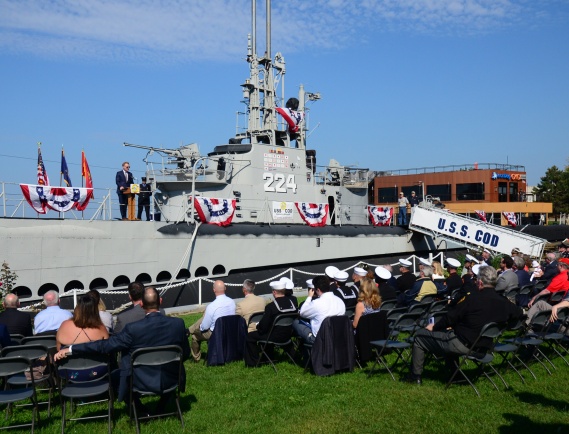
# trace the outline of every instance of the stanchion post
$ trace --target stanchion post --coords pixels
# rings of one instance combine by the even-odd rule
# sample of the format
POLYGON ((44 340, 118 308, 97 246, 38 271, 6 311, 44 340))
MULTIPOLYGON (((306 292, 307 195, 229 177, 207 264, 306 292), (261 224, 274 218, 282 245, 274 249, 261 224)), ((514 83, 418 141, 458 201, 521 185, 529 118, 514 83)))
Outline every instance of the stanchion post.
POLYGON ((202 280, 200 277, 199 282, 199 287, 198 302, 201 307, 202 303, 202 280))

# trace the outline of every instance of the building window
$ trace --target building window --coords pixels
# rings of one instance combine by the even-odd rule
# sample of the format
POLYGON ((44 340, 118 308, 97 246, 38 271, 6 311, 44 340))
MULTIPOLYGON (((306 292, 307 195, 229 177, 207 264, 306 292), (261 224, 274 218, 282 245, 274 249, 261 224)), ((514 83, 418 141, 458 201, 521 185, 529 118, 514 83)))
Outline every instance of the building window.
POLYGON ((406 186, 401 188, 401 190, 408 199, 413 191, 415 192, 417 197, 421 200, 422 200, 422 189, 421 185, 417 185, 413 186, 406 186))
POLYGON ((484 183, 469 183, 465 184, 456 184, 456 200, 458 201, 485 200, 484 189, 484 183))
POLYGON ((442 184, 440 185, 427 185, 426 190, 426 194, 431 196, 440 198, 441 201, 451 201, 451 184, 442 184))
POLYGON ((388 187, 384 188, 379 188, 378 191, 378 202, 379 204, 384 203, 392 203, 397 202, 397 188, 395 187, 388 187))
POLYGON ((518 183, 516 182, 510 182, 509 187, 509 201, 512 202, 516 202, 520 201, 518 190, 518 183))
POLYGON ((506 182, 499 182, 498 185, 498 202, 507 202, 507 187, 508 183, 506 182))

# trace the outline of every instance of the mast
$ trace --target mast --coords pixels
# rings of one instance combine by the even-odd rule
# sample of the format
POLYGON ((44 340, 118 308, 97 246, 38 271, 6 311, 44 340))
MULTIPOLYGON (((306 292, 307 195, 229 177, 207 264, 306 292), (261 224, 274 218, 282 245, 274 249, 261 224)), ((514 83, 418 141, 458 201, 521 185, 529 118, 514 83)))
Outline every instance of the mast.
POLYGON ((275 73, 279 78, 285 74, 285 60, 279 52, 277 56, 278 60, 274 64, 271 58, 271 0, 266 0, 266 23, 265 27, 266 35, 266 47, 265 52, 261 58, 257 52, 257 0, 252 0, 252 33, 249 37, 247 58, 250 68, 250 77, 242 85, 244 97, 248 106, 248 112, 247 135, 253 143, 259 143, 259 137, 269 137, 274 144, 274 132, 278 127, 277 116, 275 109, 277 105, 275 73))

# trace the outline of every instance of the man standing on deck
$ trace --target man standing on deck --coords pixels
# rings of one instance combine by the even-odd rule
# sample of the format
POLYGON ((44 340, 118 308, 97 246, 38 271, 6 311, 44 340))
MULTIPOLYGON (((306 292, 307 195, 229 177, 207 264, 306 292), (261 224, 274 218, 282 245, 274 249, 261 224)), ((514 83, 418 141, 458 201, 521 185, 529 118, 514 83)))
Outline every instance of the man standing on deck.
POLYGON ((129 189, 134 182, 134 178, 132 174, 129 170, 131 165, 127 162, 122 163, 122 170, 118 171, 116 175, 117 193, 119 200, 119 206, 122 220, 127 220, 127 197, 124 193, 125 190, 129 189))
POLYGON ((409 204, 409 202, 406 197, 405 197, 403 192, 400 192, 398 202, 399 209, 398 220, 399 225, 406 225, 407 223, 407 207, 409 204))

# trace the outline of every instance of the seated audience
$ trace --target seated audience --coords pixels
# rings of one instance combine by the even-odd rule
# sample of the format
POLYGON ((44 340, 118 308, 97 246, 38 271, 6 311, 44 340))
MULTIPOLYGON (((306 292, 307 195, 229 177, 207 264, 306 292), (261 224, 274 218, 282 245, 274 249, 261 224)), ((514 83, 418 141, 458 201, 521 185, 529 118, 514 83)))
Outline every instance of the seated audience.
POLYGON ((457 271, 461 264, 457 259, 453 258, 447 258, 446 263, 446 267, 449 274, 445 281, 446 290, 438 294, 443 295, 451 295, 456 290, 461 288, 463 283, 461 278, 458 274, 457 271))
MULTIPOLYGON (((478 272, 478 291, 474 292, 458 303, 454 309, 448 311, 446 315, 434 324, 430 324, 424 329, 417 330, 412 351, 412 369, 410 375, 404 380, 417 384, 423 383, 421 377, 426 354, 431 353, 439 357, 445 357, 450 361, 461 355, 467 354, 478 337, 483 326, 491 322, 504 323, 521 318, 522 310, 507 299, 497 294, 494 289, 497 279, 497 271, 491 266, 482 266, 478 272)), ((492 338, 481 338, 473 350, 483 353, 488 351, 492 343, 492 338)))
MULTIPOLYGON (((257 343, 260 340, 268 338, 275 319, 278 315, 290 313, 296 313, 298 310, 290 298, 285 297, 285 282, 281 281, 275 281, 270 283, 274 300, 265 306, 263 318, 256 326, 256 330, 252 332, 248 333, 244 357, 246 366, 253 367, 255 366, 260 355, 260 349, 257 343)), ((290 339, 292 332, 292 327, 276 327, 271 336, 272 342, 285 342, 290 339)))
POLYGON ((346 282, 349 276, 347 272, 343 271, 339 271, 335 274, 334 278, 336 282, 336 287, 333 291, 334 295, 338 297, 344 302, 346 309, 353 309, 357 302, 357 292, 353 286, 346 286, 346 282))
POLYGON ((417 279, 412 288, 400 297, 400 306, 410 306, 419 303, 427 295, 437 295, 437 289, 431 278, 433 270, 431 266, 424 266, 420 273, 420 277, 417 279))
POLYGON ((525 262, 522 256, 517 256, 513 258, 514 262, 513 269, 518 279, 518 287, 522 287, 531 284, 530 278, 530 274, 525 269, 525 262))
POLYGON ((213 285, 213 291, 216 297, 214 301, 207 306, 203 316, 195 323, 189 327, 189 332, 191 339, 191 353, 195 362, 199 362, 201 358, 201 342, 209 340, 214 329, 217 319, 224 316, 235 315, 235 304, 233 300, 226 296, 226 288, 224 282, 220 280, 216 280, 213 285))
POLYGON ((498 277, 497 282, 495 289, 498 292, 502 293, 518 287, 518 277, 513 269, 514 259, 508 255, 503 255, 500 262, 500 266, 501 272, 498 277))
POLYGON ((366 277, 368 273, 367 272, 364 268, 359 267, 355 267, 352 275, 352 279, 354 283, 354 285, 357 289, 357 291, 359 291, 361 283, 362 280, 366 277))
MULTIPOLYGON (((548 286, 541 291, 532 298, 528 303, 528 307, 531 308, 536 299, 544 295, 550 295, 555 292, 562 291, 568 291, 569 289, 568 273, 569 267, 569 259, 565 258, 561 258, 557 264, 558 274, 554 276, 548 286)), ((529 318, 529 311, 528 316, 529 318)))
POLYGON ((109 333, 113 330, 113 319, 111 314, 106 311, 106 307, 103 301, 100 296, 100 293, 96 290, 93 289, 86 293, 93 298, 97 304, 99 315, 103 324, 106 328, 109 333))
POLYGON ((432 278, 433 282, 437 288, 437 293, 442 294, 446 294, 447 290, 446 288, 445 281, 444 269, 439 261, 433 261, 432 263, 433 273, 432 278))
POLYGON ((397 297, 397 292, 395 288, 388 283, 392 277, 391 272, 384 266, 379 266, 375 268, 375 282, 377 285, 380 296, 383 301, 391 300, 395 300, 397 297))
POLYGON ((295 320, 293 324, 293 328, 296 333, 304 342, 312 344, 315 340, 321 325, 326 317, 345 315, 345 306, 343 302, 330 291, 330 282, 327 276, 318 276, 313 279, 314 289, 309 289, 308 293, 308 297, 302 306, 300 313, 302 320, 295 320))
POLYGON ((295 295, 294 297, 294 284, 292 280, 287 277, 283 277, 279 280, 284 282, 285 284, 285 297, 289 298, 297 308, 298 310, 298 301, 296 297, 295 295))
POLYGON ((256 324, 249 324, 249 321, 252 314, 257 312, 264 311, 267 303, 265 298, 258 296, 254 294, 255 286, 255 282, 249 279, 246 279, 243 284, 243 289, 244 299, 236 304, 235 314, 243 317, 249 326, 248 331, 249 333, 256 330, 256 324))
POLYGON ((399 259, 399 270, 401 274, 396 280, 398 293, 403 293, 408 290, 411 289, 416 280, 416 276, 411 271, 412 262, 404 259, 399 259))
MULTIPOLYGON (((99 313, 97 300, 88 293, 83 295, 78 299, 72 318, 62 322, 57 332, 56 337, 57 350, 76 344, 95 341, 103 339, 108 339, 109 334, 102 322, 99 313)), ((105 369, 83 370, 67 372, 68 378, 83 381, 99 378, 101 375, 106 374, 106 367, 105 369)))
POLYGON ((360 291, 358 297, 358 301, 356 305, 354 317, 352 325, 353 325, 354 329, 357 328, 359 321, 362 316, 380 311, 381 302, 381 298, 379 294, 379 291, 374 281, 367 279, 361 281, 360 291))
POLYGON ((43 298, 46 308, 37 314, 34 320, 34 334, 43 334, 51 332, 55 333, 59 328, 62 322, 72 317, 72 313, 59 307, 59 295, 55 290, 50 290, 44 294, 43 298))
POLYGON ((543 265, 540 270, 537 270, 536 277, 539 280, 544 280, 549 282, 560 272, 557 266, 558 262, 558 257, 556 253, 551 252, 546 255, 544 267, 543 265))
MULTIPOLYGON (((61 349, 55 356, 56 361, 65 357, 69 354, 80 355, 122 352, 119 371, 113 372, 112 378, 115 387, 118 387, 117 401, 122 401, 126 399, 131 372, 130 367, 132 353, 139 348, 154 347, 166 345, 177 345, 182 348, 184 361, 188 358, 190 352, 185 327, 182 319, 178 318, 167 317, 159 312, 160 300, 158 292, 155 288, 150 287, 145 289, 143 297, 143 308, 147 314, 143 320, 127 324, 121 332, 113 335, 108 339, 71 345, 67 348, 61 349)), ((145 388, 160 393, 164 384, 170 384, 177 381, 178 375, 178 370, 167 367, 158 368, 150 367, 141 372, 136 378, 137 381, 143 381, 145 388)), ((159 408, 165 405, 167 397, 160 397, 159 408)), ((135 398, 137 409, 141 402, 135 398)), ((185 378, 185 371, 182 372, 185 378)))
POLYGON ((18 296, 12 293, 9 293, 4 297, 3 304, 5 310, 0 313, 0 323, 6 326, 9 334, 19 334, 26 337, 32 335, 31 315, 27 312, 19 311, 20 303, 18 296))

